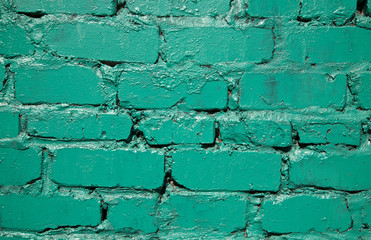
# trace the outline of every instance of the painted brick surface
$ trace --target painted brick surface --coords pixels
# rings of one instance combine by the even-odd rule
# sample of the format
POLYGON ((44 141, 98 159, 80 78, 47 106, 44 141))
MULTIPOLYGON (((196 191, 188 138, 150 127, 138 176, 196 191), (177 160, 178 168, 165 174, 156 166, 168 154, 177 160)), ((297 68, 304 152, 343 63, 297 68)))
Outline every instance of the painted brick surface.
POLYGON ((370 0, 110 0, 2 0, 0 4, 0 239, 237 239, 303 240, 370 239, 371 211, 370 159, 371 107, 370 93, 371 65, 371 31, 370 0))
POLYGON ((209 0, 193 1, 185 1, 163 0, 153 2, 149 0, 128 0, 126 4, 129 10, 135 13, 140 14, 146 15, 167 16, 213 16, 222 15, 228 12, 230 7, 230 3, 226 0, 222 0, 217 2, 209 0))
POLYGON ((298 152, 292 158, 290 169, 290 181, 297 185, 303 185, 316 186, 326 188, 330 188, 353 191, 364 190, 368 190, 370 187, 371 178, 369 174, 370 164, 371 164, 370 159, 371 154, 368 152, 345 154, 330 153, 326 155, 310 151, 298 152))
POLYGON ((50 113, 40 117, 29 117, 27 128, 27 133, 30 135, 48 138, 86 140, 97 139, 108 139, 127 140, 130 136, 132 126, 132 122, 128 114, 120 113, 121 114, 109 113, 86 112, 78 111, 70 111, 66 112, 60 112, 50 113))
POLYGON ((356 10, 357 5, 357 1, 339 0, 333 0, 329 1, 323 0, 303 0, 302 3, 302 7, 300 12, 299 17, 305 20, 310 19, 316 19, 324 21, 332 21, 337 25, 343 24, 352 17, 356 10))
POLYGON ((25 150, 19 150, 8 148, 0 148, 0 185, 23 185, 27 183, 40 177, 41 175, 41 161, 42 159, 35 150, 31 149, 25 150))
POLYGON ((210 144, 214 143, 215 139, 215 120, 205 116, 185 117, 170 119, 164 116, 162 117, 152 117, 142 122, 140 126, 141 131, 143 131, 144 136, 149 144, 154 145, 168 145, 173 143, 176 144, 210 144))
POLYGON ((170 26, 164 29, 164 35, 167 40, 165 49, 167 58, 173 62, 179 62, 190 58, 200 64, 209 64, 235 62, 245 62, 260 63, 268 60, 272 57, 273 45, 273 34, 271 30, 258 28, 250 28, 240 31, 225 27, 198 27, 182 28, 178 29, 170 26))
POLYGON ((158 228, 155 218, 155 209, 157 201, 157 196, 154 194, 147 196, 132 196, 125 199, 119 199, 117 204, 110 207, 108 213, 107 218, 109 222, 114 226, 115 231, 124 231, 129 228, 133 231, 142 231, 148 233, 152 233, 156 232, 158 228))
POLYGON ((107 15, 111 15, 115 13, 116 9, 116 5, 114 0, 98 0, 88 1, 86 0, 77 2, 69 0, 61 1, 57 1, 49 0, 45 1, 27 0, 14 0, 14 4, 17 12, 26 13, 35 13, 33 12, 42 13, 57 13, 80 14, 107 15))
POLYGON ((154 27, 150 27, 143 29, 134 29, 127 27, 123 29, 110 25, 104 25, 93 22, 89 23, 83 23, 78 22, 62 24, 57 27, 51 29, 46 35, 44 41, 52 51, 56 51, 58 55, 75 57, 80 58, 87 58, 99 60, 136 62, 145 63, 154 63, 157 58, 158 40, 158 29, 154 27), (135 51, 140 48, 142 51, 135 51))
POLYGON ((64 66, 58 69, 31 69, 27 70, 22 68, 16 74, 15 79, 16 99, 25 104, 56 103, 88 104, 101 104, 104 100, 99 84, 101 79, 94 72, 87 68, 75 66, 64 66))
POLYGON ((59 226, 82 226, 97 225, 100 220, 100 208, 99 202, 93 199, 85 200, 79 200, 68 197, 61 196, 49 197, 35 197, 28 195, 12 195, 4 195, 0 196, 0 204, 3 208, 0 208, 0 215, 2 220, 1 227, 5 229, 29 229, 39 231, 49 228, 53 229, 59 226))
POLYGON ((67 149, 59 149, 53 162, 53 167, 51 175, 53 180, 63 185, 76 186, 88 186, 113 187, 117 186, 153 189, 161 187, 164 175, 164 157, 159 154, 151 152, 139 152, 120 150, 114 151, 82 149, 76 148, 67 149))
POLYGON ((324 74, 311 74, 307 73, 295 74, 286 73, 270 74, 258 74, 246 74, 240 81, 240 107, 245 110, 275 109, 286 108, 303 108, 312 106, 340 108, 344 106, 346 93, 346 75, 339 75, 332 77, 327 76, 324 74))
POLYGON ((278 190, 280 183, 281 156, 277 154, 246 152, 236 152, 230 153, 226 152, 217 152, 205 151, 201 152, 193 151, 176 152, 173 156, 173 160, 172 173, 176 181, 188 188, 195 190, 237 190, 244 191, 251 190, 274 191, 278 190))
POLYGON ((265 230, 277 233, 302 232, 313 230, 317 232, 325 232, 329 229, 344 231, 348 229, 351 225, 351 218, 344 199, 340 197, 326 196, 314 196, 302 195, 279 199, 264 201, 262 205, 262 225, 265 230))
POLYGON ((219 122, 220 134, 220 139, 226 143, 249 144, 278 147, 287 147, 292 145, 292 135, 291 126, 290 122, 286 121, 275 121, 274 119, 270 120, 256 119, 245 119, 241 116, 227 116, 222 118, 219 122))
POLYGON ((31 43, 30 39, 27 35, 26 31, 18 25, 4 23, 0 23, 0 54, 5 56, 12 57, 22 55, 31 55, 33 52, 35 47, 31 43))
POLYGON ((239 195, 227 194, 178 194, 171 194, 164 205, 165 210, 164 213, 174 212, 177 217, 171 224, 174 228, 187 229, 208 230, 226 232, 232 232, 245 227, 246 221, 246 216, 245 212, 247 208, 247 199, 239 195))
POLYGON ((363 61, 370 61, 370 55, 368 54, 371 50, 371 46, 368 40, 371 35, 370 31, 361 28, 348 26, 336 28, 329 27, 305 28, 298 28, 289 36, 288 43, 289 51, 291 60, 297 62, 308 62, 316 64, 321 63, 353 63, 363 61))
POLYGON ((339 121, 331 123, 325 123, 318 121, 313 121, 297 127, 297 132, 298 130, 299 143, 308 144, 324 144, 328 143, 337 144, 343 144, 359 146, 360 142, 361 126, 360 122, 342 123, 339 121))
POLYGON ((20 129, 20 121, 19 114, 14 112, 6 111, 1 111, 0 114, 0 123, 1 127, 0 132, 0 138, 8 138, 17 137, 19 133, 20 129))

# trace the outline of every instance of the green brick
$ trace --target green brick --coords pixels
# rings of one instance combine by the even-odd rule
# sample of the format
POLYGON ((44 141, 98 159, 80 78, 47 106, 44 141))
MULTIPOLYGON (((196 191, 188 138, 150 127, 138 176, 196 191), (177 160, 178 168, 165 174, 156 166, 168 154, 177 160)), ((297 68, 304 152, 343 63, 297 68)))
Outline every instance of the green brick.
POLYGON ((6 75, 5 66, 3 63, 0 63, 0 81, 3 82, 5 78, 6 75))
POLYGON ((289 36, 287 40, 287 46, 290 60, 298 62, 323 63, 354 63, 364 61, 371 61, 371 45, 368 40, 371 38, 371 31, 356 27, 346 26, 348 27, 303 27, 297 28, 289 33, 289 36))
POLYGON ((90 14, 103 16, 106 15, 112 15, 116 12, 117 4, 117 0, 82 0, 78 1, 70 0, 57 1, 53 0, 45 0, 41 1, 35 0, 14 0, 14 6, 17 12, 26 13, 40 13, 53 14, 57 13, 78 14, 90 14))
POLYGON ((0 148, 0 185, 23 185, 32 180, 39 178, 41 174, 41 156, 38 155, 36 151, 31 149, 25 150, 19 150, 8 148, 0 148))
POLYGON ((293 108, 297 109, 315 106, 326 108, 331 107, 337 109, 344 107, 346 94, 346 75, 338 75, 333 78, 329 77, 324 74, 314 73, 304 73, 300 74, 284 73, 269 74, 255 73, 250 73, 244 75, 240 82, 240 105, 241 109, 246 110, 276 109, 293 108))
POLYGON ((49 137, 61 139, 91 140, 92 139, 104 139, 127 140, 130 136, 132 126, 132 122, 129 115, 125 113, 101 113, 85 111, 76 111, 72 110, 67 112, 54 112, 44 115, 32 116, 28 117, 27 130, 27 134, 34 136, 49 137))
POLYGON ((53 164, 51 176, 56 183, 69 186, 84 186, 107 187, 131 187, 138 188, 153 189, 161 187, 164 179, 164 155, 157 153, 148 151, 144 152, 139 151, 117 150, 111 151, 98 149, 94 150, 77 148, 64 148, 56 151, 56 155, 53 160, 53 164))
POLYGON ((212 144, 215 139, 215 121, 211 118, 199 116, 189 117, 182 116, 171 119, 167 117, 152 117, 145 120, 140 123, 140 130, 143 132, 147 142, 152 145, 166 145, 174 143, 175 144, 212 144))
POLYGON ((183 1, 175 0, 160 0, 156 1, 146 0, 128 0, 126 3, 129 10, 135 13, 145 15, 168 16, 215 16, 224 14, 228 12, 230 7, 230 0, 221 0, 216 2, 212 0, 203 0, 197 1, 187 0, 183 1))
POLYGON ((205 193, 171 193, 166 203, 163 207, 166 209, 165 213, 175 219, 171 222, 171 226, 175 229, 186 230, 186 229, 199 230, 205 230, 227 232, 232 232, 240 229, 244 229, 247 223, 247 198, 239 195, 233 194, 213 193, 209 194, 205 193))
POLYGON ((220 134, 221 140, 225 143, 249 144, 278 147, 287 147, 292 145, 291 129, 291 125, 288 121, 283 121, 265 120, 243 119, 243 120, 237 117, 233 118, 226 118, 220 121, 219 120, 220 134))
POLYGON ((276 233, 286 233, 295 232, 302 233, 314 231, 317 232, 326 232, 330 230, 336 230, 341 232, 347 230, 351 225, 351 218, 346 206, 345 198, 326 195, 297 195, 295 196, 283 196, 272 199, 263 200, 261 210, 262 226, 265 231, 276 233))
POLYGON ((227 27, 213 27, 205 26, 201 27, 176 28, 166 27, 163 30, 164 36, 166 40, 165 51, 167 59, 172 62, 178 62, 191 59, 200 64, 209 64, 226 63, 239 62, 260 63, 265 62, 271 59, 273 48, 273 34, 270 29, 254 28, 248 28, 245 30, 237 30, 227 27))
POLYGON ((371 109, 371 73, 361 73, 359 76, 354 79, 355 82, 350 86, 351 88, 352 93, 355 94, 355 98, 357 102, 356 104, 363 109, 367 110, 371 109))
POLYGON ((327 155, 310 151, 300 151, 290 157, 290 181, 296 185, 315 186, 326 188, 331 188, 351 191, 366 190, 371 187, 371 177, 369 173, 369 170, 371 166, 370 158, 371 154, 368 152, 362 152, 341 154, 328 152, 327 155))
POLYGON ((0 26, 0 54, 6 57, 10 57, 24 55, 30 55, 34 52, 34 47, 31 42, 25 30, 19 26, 11 24, 1 23, 0 26))
POLYGON ((68 56, 82 58, 86 58, 98 60, 134 62, 143 63, 154 63, 158 57, 159 39, 159 32, 157 27, 146 27, 139 30, 135 30, 128 27, 124 28, 120 28, 110 25, 93 22, 85 22, 83 23, 65 23, 57 25, 45 35, 44 43, 53 51, 56 51, 58 55, 68 56))
POLYGON ((346 123, 342 123, 338 121, 332 123, 314 122, 307 123, 302 126, 298 127, 297 131, 299 138, 299 143, 308 144, 325 144, 329 143, 334 144, 344 144, 357 146, 360 144, 361 132, 361 122, 346 123))
POLYGON ((302 0, 302 7, 299 15, 303 20, 317 19, 320 21, 322 20, 333 21, 337 24, 344 24, 348 20, 352 18, 355 13, 357 6, 357 0, 330 0, 332 1, 324 0, 302 0))
POLYGON ((62 226, 95 226, 99 224, 100 220, 100 205, 98 201, 93 199, 87 200, 77 200, 66 196, 44 197, 39 197, 27 195, 20 195, 10 194, 0 196, 0 204, 3 208, 0 208, 0 217, 2 220, 0 224, 1 228, 32 230, 33 231, 42 231, 46 229, 53 229, 62 226))
POLYGON ((364 12, 366 16, 371 16, 371 1, 369 0, 365 0, 367 1, 364 8, 364 12))
POLYGON ((122 199, 118 199, 117 204, 108 207, 108 213, 107 218, 117 232, 124 231, 130 231, 134 232, 139 231, 146 233, 152 233, 157 231, 157 224, 155 220, 156 206, 158 201, 158 197, 155 193, 147 196, 143 195, 127 195, 122 199))
POLYGON ((208 82, 204 85, 199 93, 193 93, 186 95, 185 99, 186 105, 192 109, 201 110, 210 110, 227 109, 227 103, 228 91, 226 82, 211 81, 213 82, 208 82))
POLYGON ((0 138, 8 138, 17 137, 20 131, 20 121, 19 114, 17 113, 5 111, 1 111, 0 114, 0 138))
POLYGON ((138 72, 129 71, 121 75, 118 93, 120 101, 120 105, 126 108, 145 109, 155 109, 170 108, 183 100, 183 102, 188 108, 200 110, 213 110, 226 108, 227 104, 227 93, 228 95, 227 84, 224 82, 216 81, 206 82, 199 91, 189 92, 187 84, 183 81, 184 75, 174 79, 170 78, 169 79, 161 75, 159 77, 148 71, 138 72))
POLYGON ((364 191, 347 195, 346 200, 347 198, 348 206, 349 210, 352 216, 353 229, 358 230, 360 230, 366 228, 371 225, 371 200, 370 196, 371 192, 369 189, 368 191, 364 191))
POLYGON ((300 0, 267 0, 263 1, 259 0, 247 0, 248 8, 247 7, 247 12, 250 16, 255 17, 287 17, 296 18, 299 12, 300 8, 300 0))
POLYGON ((100 77, 96 75, 93 71, 85 67, 73 66, 64 66, 58 69, 29 69, 21 68, 17 69, 15 79, 16 99, 26 104, 51 103, 89 104, 102 104, 104 100, 100 85, 102 81, 100 77))
POLYGON ((183 94, 187 91, 186 85, 182 83, 173 84, 165 82, 164 84, 156 79, 151 73, 147 72, 138 72, 131 71, 121 74, 121 80, 119 85, 118 94, 120 101, 120 106, 127 108, 145 109, 158 108, 169 108, 174 105, 183 98, 183 94))
POLYGON ((231 190, 246 191, 250 190, 269 191, 277 191, 280 184, 281 154, 253 152, 243 152, 235 151, 231 153, 226 151, 211 152, 213 151, 178 150, 173 155, 172 175, 175 181, 188 188, 194 190, 231 190))

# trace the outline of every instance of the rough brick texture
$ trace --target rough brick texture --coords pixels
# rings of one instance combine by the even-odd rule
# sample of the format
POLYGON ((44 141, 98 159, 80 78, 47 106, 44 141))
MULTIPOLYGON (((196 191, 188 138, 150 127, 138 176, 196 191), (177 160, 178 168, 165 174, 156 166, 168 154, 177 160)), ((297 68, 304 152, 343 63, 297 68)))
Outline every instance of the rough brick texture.
POLYGON ((49 0, 44 1, 30 0, 14 0, 14 4, 17 12, 26 13, 40 13, 53 14, 57 13, 78 14, 85 14, 102 15, 100 16, 109 15, 113 15, 116 11, 117 6, 115 0, 92 0, 94 1, 85 0, 77 2, 72 0, 57 1, 49 0))
POLYGON ((172 173, 176 181, 188 188, 198 190, 250 190, 275 191, 279 189, 280 179, 281 158, 280 154, 258 153, 250 152, 246 153, 242 152, 237 152, 229 153, 226 151, 216 153, 209 151, 200 152, 194 151, 183 151, 173 154, 173 160, 172 173))
POLYGON ((117 150, 116 151, 96 150, 73 148, 66 148, 57 151, 53 164, 51 176, 54 181, 63 185, 76 186, 114 187, 117 186, 126 187, 145 188, 152 189, 161 187, 164 175, 164 157, 158 153, 150 152, 141 152, 117 150))
POLYGON ((341 231, 344 231, 351 227, 351 218, 344 199, 340 197, 326 196, 320 196, 300 195, 302 196, 283 197, 276 199, 263 200, 261 213, 262 217, 262 225, 264 229, 270 232, 279 233, 304 232, 313 230, 317 232, 325 232, 329 229, 341 231))
POLYGON ((38 155, 36 151, 31 149, 25 150, 19 150, 8 148, 0 148, 0 185, 23 185, 31 181, 40 177, 41 173, 41 162, 42 158, 38 155))
POLYGON ((2 207, 0 210, 0 216, 2 220, 0 226, 5 229, 28 229, 37 231, 56 228, 59 226, 94 226, 98 224, 100 220, 100 206, 98 201, 93 199, 85 200, 79 200, 64 196, 46 197, 35 197, 28 195, 16 195, 13 194, 9 195, 0 196, 0 203, 2 207))
POLYGON ((371 239, 371 165, 371 0, 68 0, 0 0, 0 239, 231 239, 308 240, 371 239))

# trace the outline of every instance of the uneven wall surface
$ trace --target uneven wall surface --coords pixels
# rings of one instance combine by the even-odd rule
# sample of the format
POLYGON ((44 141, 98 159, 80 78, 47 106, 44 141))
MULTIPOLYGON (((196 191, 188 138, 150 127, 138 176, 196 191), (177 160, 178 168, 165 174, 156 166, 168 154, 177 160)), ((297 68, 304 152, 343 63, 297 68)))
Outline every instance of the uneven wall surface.
POLYGON ((371 234, 371 84, 371 0, 355 0, 83 0, 0 0, 0 239, 260 239, 371 239, 371 234))

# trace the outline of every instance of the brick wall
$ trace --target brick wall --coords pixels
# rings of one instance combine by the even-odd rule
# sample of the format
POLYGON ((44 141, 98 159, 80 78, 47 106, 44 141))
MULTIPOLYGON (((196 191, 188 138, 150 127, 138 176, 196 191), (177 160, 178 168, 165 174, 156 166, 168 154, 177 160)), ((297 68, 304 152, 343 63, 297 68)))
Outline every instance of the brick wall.
POLYGON ((370 239, 371 218, 371 0, 123 0, 1 0, 0 8, 0 239, 193 239, 370 239))

